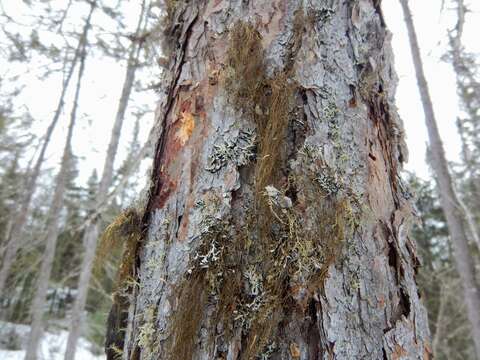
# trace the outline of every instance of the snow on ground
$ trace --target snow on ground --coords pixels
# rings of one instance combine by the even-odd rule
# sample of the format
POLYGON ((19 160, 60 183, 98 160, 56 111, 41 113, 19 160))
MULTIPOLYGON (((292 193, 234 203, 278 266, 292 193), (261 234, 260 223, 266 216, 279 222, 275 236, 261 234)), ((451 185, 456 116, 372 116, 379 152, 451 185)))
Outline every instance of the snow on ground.
MULTIPOLYGON (((44 335, 41 343, 38 360, 63 360, 68 336, 68 332, 64 330, 53 331, 51 330, 44 335)), ((26 341, 29 331, 29 326, 25 325, 0 322, 0 332, 1 340, 5 340, 7 336, 15 336, 14 334, 18 335, 18 347, 25 349, 26 341)), ((76 354, 76 360, 105 360, 105 355, 95 355, 90 351, 91 345, 87 340, 81 338, 78 344, 76 354)), ((25 350, 9 350, 4 349, 5 346, 4 341, 0 341, 0 360, 23 360, 25 355, 25 350)))

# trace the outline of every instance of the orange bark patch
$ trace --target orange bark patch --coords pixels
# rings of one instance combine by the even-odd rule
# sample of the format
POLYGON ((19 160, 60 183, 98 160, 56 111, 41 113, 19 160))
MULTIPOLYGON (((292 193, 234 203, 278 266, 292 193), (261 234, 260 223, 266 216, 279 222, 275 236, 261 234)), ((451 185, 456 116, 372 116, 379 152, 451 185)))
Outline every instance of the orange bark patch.
POLYGON ((432 351, 428 343, 424 345, 423 360, 428 360, 433 359, 432 352, 432 351))
POLYGON ((385 306, 386 300, 385 302, 385 297, 384 295, 380 295, 378 301, 378 306, 381 308, 385 307, 385 306))
POLYGON ((398 344, 397 345, 396 343, 394 352, 392 354, 392 359, 395 360, 399 360, 403 358, 408 355, 407 351, 402 347, 398 344))
POLYGON ((290 346, 290 350, 291 356, 295 359, 301 358, 300 357, 301 355, 300 350, 297 344, 295 343, 291 343, 290 346))
POLYGON ((178 138, 182 145, 186 145, 185 144, 188 140, 192 134, 195 126, 195 120, 193 114, 187 111, 183 111, 181 114, 180 121, 180 126, 178 130, 177 129, 176 137, 178 138))
POLYGON ((170 195, 176 188, 176 183, 172 181, 166 179, 164 184, 163 185, 161 190, 156 199, 156 204, 155 208, 161 208, 164 206, 170 195))

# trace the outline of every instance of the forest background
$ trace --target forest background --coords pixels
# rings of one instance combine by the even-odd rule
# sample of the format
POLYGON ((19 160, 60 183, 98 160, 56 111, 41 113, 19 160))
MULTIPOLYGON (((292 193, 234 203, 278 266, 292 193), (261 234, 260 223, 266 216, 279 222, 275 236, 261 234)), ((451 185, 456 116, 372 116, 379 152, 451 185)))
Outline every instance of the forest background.
MULTIPOLYGON (((4 256, 12 238, 20 243, 0 294, 0 350, 17 357, 29 344, 26 338, 33 315, 31 310, 37 288, 40 263, 45 254, 47 239, 53 228, 57 238, 50 277, 41 314, 46 320, 45 338, 53 334, 65 334, 54 340, 60 354, 65 347, 66 336, 81 284, 79 280, 84 258, 85 232, 92 221, 97 223, 100 233, 124 210, 132 205, 146 185, 154 140, 150 137, 164 62, 160 25, 165 5, 159 1, 73 0, 2 0, 0 4, 0 255, 4 256), (64 188, 57 214, 58 223, 52 228, 52 208, 62 167, 64 188), (113 158, 107 151, 112 142, 112 128, 121 116, 123 122, 113 158), (28 215, 18 232, 13 231, 28 199, 28 215), (113 164, 111 179, 104 179, 104 162, 113 164), (72 122, 76 122, 70 144, 65 145, 72 122), (37 179, 35 173, 36 164, 40 164, 37 179)), ((398 80, 397 103, 405 128, 410 155, 404 178, 409 181, 416 198, 419 221, 413 234, 421 250, 424 263, 420 279, 421 290, 426 294, 434 351, 439 359, 474 359, 473 345, 459 289, 461 285, 452 260, 448 233, 428 159, 428 138, 407 35, 400 4, 397 0, 384 0, 382 4, 388 26, 392 34, 398 80)), ((467 13, 462 41, 474 82, 463 88, 452 63, 450 35, 458 22, 457 11, 458 1, 426 1, 410 1, 427 78, 440 131, 459 194, 466 204, 477 227, 480 219, 480 205, 474 184, 480 181, 480 167, 476 159, 480 153, 480 139, 475 131, 480 125, 480 86, 478 55, 480 44, 477 40, 480 3, 466 0, 467 13)), ((86 356, 102 355, 106 321, 119 258, 122 250, 119 245, 99 268, 94 268, 88 283, 85 311, 77 314, 86 320, 81 333, 86 356)), ((51 354, 53 344, 48 342, 42 349, 51 354)), ((477 269, 480 263, 478 253, 474 252, 477 269)))

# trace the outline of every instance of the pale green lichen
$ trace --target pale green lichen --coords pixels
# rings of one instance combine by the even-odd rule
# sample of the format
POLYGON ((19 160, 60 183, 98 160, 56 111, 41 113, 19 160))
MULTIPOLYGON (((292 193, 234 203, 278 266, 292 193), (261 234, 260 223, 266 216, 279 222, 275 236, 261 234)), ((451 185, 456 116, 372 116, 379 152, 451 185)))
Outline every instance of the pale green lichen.
POLYGON ((157 330, 155 324, 156 314, 156 310, 155 306, 151 305, 144 311, 143 316, 143 324, 139 328, 139 332, 137 338, 137 344, 142 350, 143 357, 147 359, 151 359, 157 351, 157 347, 155 341, 155 337, 157 330))
POLYGON ((332 122, 338 114, 339 112, 339 110, 337 106, 334 101, 330 101, 322 111, 323 115, 323 119, 328 122, 332 122))
POLYGON ((243 130, 240 130, 237 139, 229 139, 225 140, 219 144, 214 144, 212 153, 209 157, 208 164, 206 170, 214 173, 219 171, 223 167, 230 162, 234 163, 238 167, 248 165, 251 161, 255 159, 256 151, 256 138, 254 130, 250 129, 243 130))
POLYGON ((268 344, 262 352, 262 353, 257 356, 257 359, 260 360, 269 360, 272 356, 278 349, 278 344, 277 346, 276 342, 271 342, 273 343, 268 344))
POLYGON ((325 166, 320 169, 320 171, 315 178, 315 180, 326 195, 329 196, 337 195, 342 189, 342 185, 335 172, 325 166))

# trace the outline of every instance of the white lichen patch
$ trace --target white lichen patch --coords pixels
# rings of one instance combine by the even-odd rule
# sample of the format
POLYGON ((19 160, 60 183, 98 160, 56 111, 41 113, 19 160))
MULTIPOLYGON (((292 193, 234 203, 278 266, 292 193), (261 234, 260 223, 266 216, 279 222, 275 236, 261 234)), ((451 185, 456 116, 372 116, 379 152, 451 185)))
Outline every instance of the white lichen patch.
POLYGON ((220 251, 216 242, 217 241, 211 241, 210 246, 208 250, 205 254, 201 254, 197 253, 194 258, 194 260, 198 261, 198 264, 199 268, 204 269, 208 269, 211 265, 215 263, 220 259, 219 254, 220 256, 220 251))
POLYGON ((283 193, 274 187, 274 186, 269 185, 265 187, 265 194, 268 198, 272 205, 273 205, 282 209, 287 209, 292 207, 292 200, 288 197, 282 194, 283 193))
POLYGON ((271 343, 267 345, 262 353, 257 356, 257 359, 262 360, 266 360, 270 359, 273 354, 278 350, 278 344, 277 346, 276 342, 271 342, 271 343))
POLYGON ((245 271, 243 275, 247 281, 248 287, 248 291, 251 296, 256 296, 260 295, 263 291, 263 288, 262 277, 256 270, 254 266, 249 266, 245 271))
POLYGON ((327 167, 323 167, 315 179, 318 184, 325 194, 329 196, 337 195, 342 189, 341 182, 338 178, 338 176, 329 169, 327 167))
POLYGON ((229 162, 233 162, 238 167, 246 165, 255 158, 256 152, 256 138, 255 131, 247 128, 239 131, 237 137, 224 139, 221 143, 213 145, 213 150, 209 157, 208 164, 206 170, 213 173, 217 172, 229 162))

